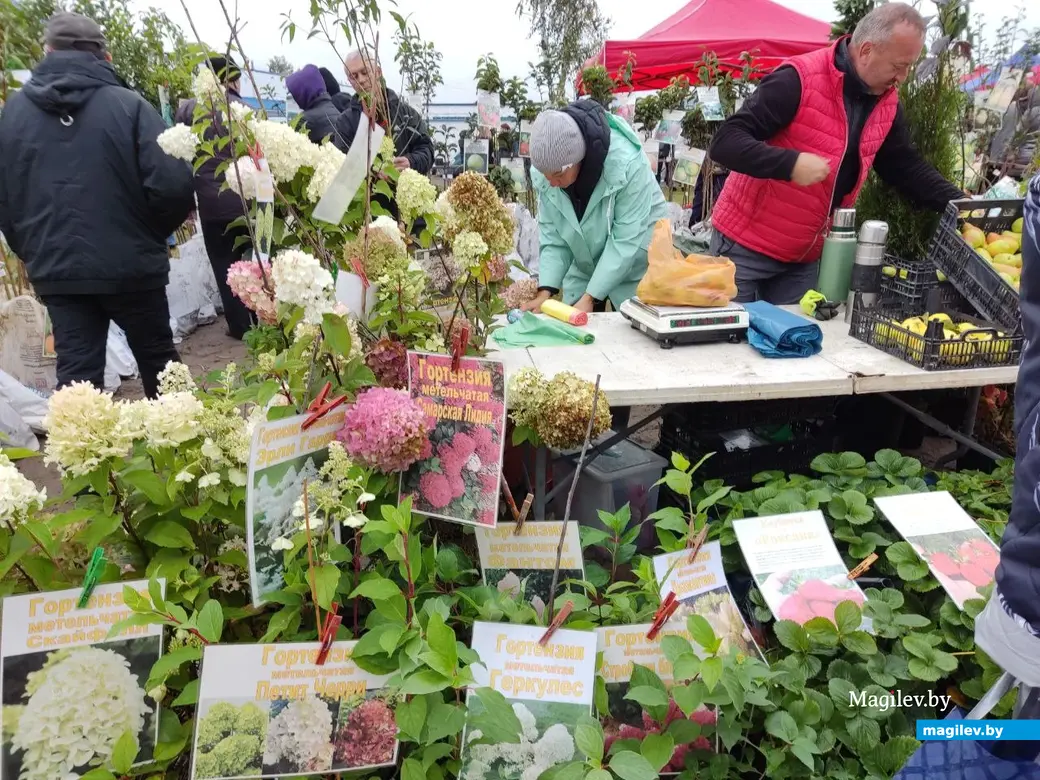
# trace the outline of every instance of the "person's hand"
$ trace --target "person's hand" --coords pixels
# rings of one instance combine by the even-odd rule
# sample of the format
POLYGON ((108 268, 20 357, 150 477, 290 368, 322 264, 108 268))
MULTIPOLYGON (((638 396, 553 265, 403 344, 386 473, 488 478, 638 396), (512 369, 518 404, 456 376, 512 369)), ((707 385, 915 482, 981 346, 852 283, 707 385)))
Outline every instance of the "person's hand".
POLYGON ((800 153, 792 171, 791 180, 800 186, 807 187, 824 181, 830 173, 830 166, 826 160, 814 154, 808 153, 800 153))
POLYGON ((394 166, 398 171, 402 171, 411 167, 410 162, 407 157, 395 157, 393 161, 394 166))
POLYGON ((535 298, 521 305, 520 309, 525 312, 539 312, 542 304, 551 297, 548 291, 543 290, 538 292, 535 298))
POLYGON ((574 304, 574 308, 585 313, 593 313, 594 302, 591 296, 585 294, 574 304))

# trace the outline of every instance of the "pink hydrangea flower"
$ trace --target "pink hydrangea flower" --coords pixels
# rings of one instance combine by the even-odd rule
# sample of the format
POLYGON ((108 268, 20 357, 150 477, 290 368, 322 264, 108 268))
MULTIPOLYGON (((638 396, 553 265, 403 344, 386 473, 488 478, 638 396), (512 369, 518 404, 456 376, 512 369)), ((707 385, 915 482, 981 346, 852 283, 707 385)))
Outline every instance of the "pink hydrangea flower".
POLYGON ((464 457, 450 444, 441 444, 437 453, 440 460, 442 470, 448 477, 460 477, 466 462, 469 456, 464 457))
POLYGON ((364 390, 347 410, 343 427, 337 435, 350 456, 365 465, 386 473, 405 471, 414 463, 428 456, 431 449, 428 437, 430 432, 424 410, 406 391, 377 387, 364 390))
POLYGON ((466 491, 466 485, 462 475, 448 476, 448 482, 452 495, 452 499, 463 497, 466 491))
POLYGON ((455 435, 452 440, 452 446, 464 463, 475 451, 476 447, 476 443, 473 437, 463 431, 455 435))
POLYGON ((495 439, 491 429, 484 427, 478 427, 473 430, 471 434, 476 446, 476 453, 482 463, 491 463, 498 460, 501 452, 499 444, 495 439))
POLYGON ((249 309, 255 313, 260 321, 266 324, 276 324, 278 320, 274 295, 263 288, 264 273, 266 273, 269 285, 273 285, 268 264, 265 264, 262 273, 259 263, 253 260, 243 260, 234 263, 228 268, 227 279, 229 288, 249 309))
POLYGON ((495 472, 483 471, 479 475, 482 492, 487 495, 495 496, 498 493, 500 480, 499 474, 495 472))
POLYGON ((436 472, 426 472, 420 479, 420 495, 430 506, 436 509, 442 509, 450 504, 453 498, 448 478, 444 475, 436 472))

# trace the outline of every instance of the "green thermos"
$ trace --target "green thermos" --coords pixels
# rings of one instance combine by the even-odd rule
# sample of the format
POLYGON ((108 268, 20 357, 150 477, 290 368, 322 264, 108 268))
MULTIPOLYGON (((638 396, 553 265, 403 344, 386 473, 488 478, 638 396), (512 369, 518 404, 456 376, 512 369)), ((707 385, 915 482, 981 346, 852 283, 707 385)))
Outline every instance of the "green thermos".
POLYGON ((855 209, 847 208, 839 208, 834 211, 830 230, 824 242, 819 268, 817 291, 824 295, 828 301, 845 301, 849 292, 857 245, 857 238, 855 229, 856 215, 855 209))

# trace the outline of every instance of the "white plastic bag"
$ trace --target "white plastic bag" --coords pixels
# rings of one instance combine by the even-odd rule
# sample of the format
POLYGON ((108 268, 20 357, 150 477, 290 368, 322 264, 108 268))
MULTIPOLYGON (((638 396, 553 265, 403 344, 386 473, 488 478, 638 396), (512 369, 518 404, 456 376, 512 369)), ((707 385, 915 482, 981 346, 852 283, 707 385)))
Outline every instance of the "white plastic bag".
POLYGON ((46 332, 46 308, 31 296, 20 296, 0 303, 0 370, 7 372, 17 381, 26 386, 47 393, 56 387, 56 357, 44 355, 48 336, 46 332))
POLYGON ((26 387, 5 371, 0 371, 0 401, 10 406, 24 424, 28 427, 38 432, 44 432, 43 421, 46 415, 48 406, 47 398, 42 394, 26 387))
POLYGON ((201 325, 208 324, 216 319, 220 299, 215 277, 206 252, 202 234, 197 234, 178 248, 179 256, 171 261, 170 279, 167 289, 171 328, 176 343, 191 333, 201 325))

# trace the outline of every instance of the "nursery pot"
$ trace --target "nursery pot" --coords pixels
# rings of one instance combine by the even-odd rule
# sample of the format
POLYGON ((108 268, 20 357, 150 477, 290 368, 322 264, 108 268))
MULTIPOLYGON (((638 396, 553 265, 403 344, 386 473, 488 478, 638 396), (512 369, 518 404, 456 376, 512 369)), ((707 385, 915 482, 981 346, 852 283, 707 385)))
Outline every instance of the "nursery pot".
POLYGON ((353 273, 345 272, 341 270, 337 276, 335 290, 337 301, 345 305, 350 312, 355 314, 366 323, 374 308, 376 301, 378 285, 370 283, 366 291, 361 277, 353 273))

